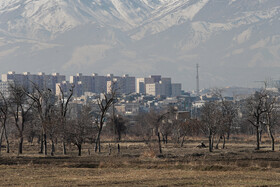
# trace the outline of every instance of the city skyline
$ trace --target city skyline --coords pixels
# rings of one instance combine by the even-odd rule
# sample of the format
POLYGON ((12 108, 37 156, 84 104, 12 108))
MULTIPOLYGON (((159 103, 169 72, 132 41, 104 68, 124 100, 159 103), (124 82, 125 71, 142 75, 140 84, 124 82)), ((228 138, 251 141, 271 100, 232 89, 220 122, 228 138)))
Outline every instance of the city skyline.
MULTIPOLYGON (((207 89, 220 88, 234 87, 253 88, 260 88, 265 87, 265 82, 271 86, 275 86, 270 84, 274 84, 273 82, 277 82, 275 84, 279 84, 280 78, 274 78, 267 76, 262 79, 253 80, 245 84, 235 85, 231 85, 215 86, 215 84, 208 84, 208 86, 202 86, 198 87, 200 88, 199 90, 207 89)), ((0 72, 0 75, 9 73, 10 72, 14 72, 18 74, 25 74, 27 73, 35 75, 41 74, 50 75, 58 73, 59 74, 65 76, 65 80, 69 82, 71 76, 75 76, 76 75, 81 74, 84 76, 100 75, 102 76, 113 75, 119 77, 125 75, 130 75, 135 76, 136 80, 138 78, 148 77, 152 75, 148 74, 144 74, 144 76, 139 75, 139 76, 134 75, 126 73, 122 74, 108 73, 102 74, 95 72, 89 73, 87 74, 82 72, 78 72, 73 74, 57 72, 56 71, 50 72, 44 72, 40 71, 36 72, 23 71, 23 72, 12 71, 8 71, 3 73, 0 72)), ((159 73, 156 74, 152 74, 155 75, 160 75, 163 77, 171 77, 174 83, 178 83, 182 84, 182 90, 189 92, 197 92, 197 88, 195 84, 191 87, 184 88, 184 83, 182 79, 182 81, 178 81, 174 78, 170 76, 163 75, 159 73)), ((196 85, 196 74, 194 74, 193 81, 196 85)), ((199 79, 199 85, 200 83, 205 81, 199 79)), ((203 82, 202 85, 206 85, 203 82)), ((1 78, 0 76, 0 80, 2 80, 1 78)), ((243 81, 246 82, 246 80, 243 81)))
POLYGON ((90 75, 83 75, 82 73, 78 73, 75 75, 70 75, 68 81, 65 75, 58 73, 47 74, 43 72, 39 72, 36 74, 32 74, 29 72, 17 73, 14 71, 10 71, 7 73, 1 75, 0 88, 1 93, 9 94, 10 85, 17 84, 22 86, 30 92, 32 92, 34 86, 36 86, 40 89, 49 89, 53 91, 57 96, 63 91, 67 95, 69 90, 74 90, 73 94, 78 97, 86 94, 87 92, 100 94, 103 93, 108 93, 112 92, 112 89, 116 90, 119 94, 126 94, 136 93, 157 96, 176 97, 181 95, 182 89, 181 83, 174 83, 171 78, 167 77, 163 77, 160 75, 151 75, 145 78, 137 78, 134 76, 130 76, 127 74, 121 76, 117 76, 113 74, 101 75, 94 73, 90 75))

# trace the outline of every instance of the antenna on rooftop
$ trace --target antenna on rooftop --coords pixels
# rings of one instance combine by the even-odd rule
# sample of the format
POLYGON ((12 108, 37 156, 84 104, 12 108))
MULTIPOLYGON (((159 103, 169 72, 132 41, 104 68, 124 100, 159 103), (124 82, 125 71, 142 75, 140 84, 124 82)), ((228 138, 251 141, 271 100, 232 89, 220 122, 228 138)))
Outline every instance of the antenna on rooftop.
POLYGON ((196 76, 196 91, 198 97, 199 94, 199 64, 196 64, 197 75, 196 76))

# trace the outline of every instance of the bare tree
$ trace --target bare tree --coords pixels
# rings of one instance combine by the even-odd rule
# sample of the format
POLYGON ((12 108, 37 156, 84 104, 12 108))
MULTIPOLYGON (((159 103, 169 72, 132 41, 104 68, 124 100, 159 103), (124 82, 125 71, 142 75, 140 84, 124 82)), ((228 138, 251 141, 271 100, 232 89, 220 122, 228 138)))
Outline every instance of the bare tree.
POLYGON ((116 90, 112 89, 111 88, 111 92, 107 94, 104 93, 101 98, 98 99, 97 103, 99 107, 100 111, 97 121, 98 134, 97 135, 95 148, 95 152, 99 152, 101 151, 100 138, 103 128, 106 116, 106 114, 110 108, 112 106, 115 99, 116 94, 116 90))
POLYGON ((213 92, 213 94, 219 98, 222 111, 223 114, 224 124, 220 130, 221 130, 221 137, 223 137, 225 144, 225 137, 226 135, 228 140, 229 140, 231 132, 231 129, 233 125, 237 115, 237 110, 236 106, 233 101, 230 101, 226 100, 222 93, 223 93, 223 90, 221 89, 214 89, 213 92))
MULTIPOLYGON (((57 140, 61 132, 60 125, 60 121, 61 123, 59 113, 56 107, 51 107, 50 111, 45 123, 46 123, 46 127, 47 135, 48 135, 51 142, 51 156, 54 156, 55 150, 55 142, 57 142, 57 140)), ((63 133, 65 133, 64 131, 63 133)))
POLYGON ((69 90, 69 93, 67 94, 67 98, 65 98, 66 96, 60 85, 59 87, 60 93, 58 97, 59 113, 60 114, 59 117, 61 127, 61 131, 60 131, 62 135, 63 152, 64 156, 67 152, 66 151, 66 144, 65 146, 66 139, 65 128, 67 120, 68 105, 71 100, 72 96, 73 96, 74 90, 75 85, 73 84, 69 90))
POLYGON ((268 96, 265 90, 260 90, 262 91, 257 92, 252 96, 247 99, 247 120, 255 127, 256 135, 256 150, 258 150, 260 149, 260 145, 261 133, 263 127, 265 114, 269 111, 268 110, 266 107, 266 101, 268 96))
POLYGON ((126 125, 127 121, 123 116, 119 115, 114 115, 112 119, 111 118, 111 122, 110 126, 112 127, 112 131, 115 133, 113 134, 117 137, 115 138, 117 145, 118 153, 120 153, 120 146, 119 142, 121 141, 122 135, 126 133, 127 128, 126 125))
POLYGON ((28 116, 30 112, 33 105, 32 101, 29 103, 23 87, 16 84, 11 84, 9 89, 10 93, 10 96, 8 101, 9 105, 9 112, 12 116, 14 120, 14 123, 16 127, 18 134, 19 141, 18 144, 18 154, 22 154, 23 150, 23 141, 24 137, 23 135, 25 128, 26 121, 28 120, 28 116))
POLYGON ((137 121, 134 129, 135 131, 136 136, 141 136, 141 138, 147 145, 149 144, 151 139, 153 135, 153 129, 154 127, 152 123, 151 124, 150 115, 149 113, 141 113, 137 116, 136 117, 136 121, 137 121))
POLYGON ((1 155, 2 142, 4 134, 5 136, 5 137, 7 145, 6 144, 7 153, 9 153, 9 142, 7 134, 6 125, 6 124, 8 117, 8 103, 3 93, 1 91, 0 93, 0 97, 1 95, 0 102, 0 124, 1 122, 0 131, 0 153, 1 155))
POLYGON ((217 134, 218 128, 222 123, 222 112, 220 107, 217 102, 206 102, 204 106, 202 107, 201 112, 201 120, 203 124, 204 128, 204 132, 208 134, 209 146, 209 151, 211 152, 213 151, 213 147, 214 139, 215 135, 217 134))
POLYGON ((164 110, 160 111, 151 111, 149 115, 150 116, 149 119, 153 126, 154 131, 156 136, 157 136, 158 140, 158 143, 159 153, 162 154, 162 148, 161 141, 160 128, 162 124, 163 120, 167 119, 167 116, 169 112, 167 112, 164 110))
POLYGON ((267 129, 267 131, 271 139, 271 148, 273 152, 275 149, 275 140, 274 135, 275 127, 280 123, 278 122, 280 118, 279 113, 277 106, 277 101, 276 97, 271 94, 268 93, 267 97, 265 100, 265 111, 266 109, 264 125, 266 125, 267 129))
POLYGON ((41 125, 42 137, 43 137, 41 143, 41 149, 40 153, 43 153, 43 151, 46 156, 47 154, 47 127, 49 119, 50 112, 52 108, 54 105, 54 95, 50 89, 40 89, 34 82, 33 84, 33 92, 31 93, 25 91, 26 95, 34 102, 33 107, 37 113, 39 117, 41 125))
POLYGON ((202 129, 202 125, 201 121, 200 121, 196 119, 190 119, 184 122, 179 123, 179 129, 180 137, 182 138, 181 141, 180 146, 183 147, 185 141, 185 137, 189 135, 190 136, 198 136, 200 133, 201 135, 200 130, 202 129))
POLYGON ((90 137, 93 129, 93 118, 92 109, 90 106, 86 105, 82 107, 82 109, 77 116, 72 119, 69 123, 65 129, 67 133, 68 137, 68 140, 72 143, 77 146, 78 150, 78 156, 81 156, 82 152, 82 144, 86 142, 86 139, 90 137))
MULTIPOLYGON (((28 141, 32 146, 34 142, 34 138, 37 137, 39 138, 37 139, 41 139, 38 137, 41 137, 40 122, 40 120, 38 120, 38 117, 36 113, 35 112, 31 112, 28 118, 28 122, 27 120, 28 125, 26 125, 25 130, 25 135, 27 138, 28 141)), ((40 143, 40 141, 37 142, 40 143)))
POLYGON ((173 107, 169 107, 167 111, 164 115, 164 119, 162 119, 161 123, 159 125, 159 130, 162 135, 163 142, 166 144, 168 143, 168 136, 170 136, 173 132, 176 127, 178 121, 176 119, 176 114, 177 110, 173 107))

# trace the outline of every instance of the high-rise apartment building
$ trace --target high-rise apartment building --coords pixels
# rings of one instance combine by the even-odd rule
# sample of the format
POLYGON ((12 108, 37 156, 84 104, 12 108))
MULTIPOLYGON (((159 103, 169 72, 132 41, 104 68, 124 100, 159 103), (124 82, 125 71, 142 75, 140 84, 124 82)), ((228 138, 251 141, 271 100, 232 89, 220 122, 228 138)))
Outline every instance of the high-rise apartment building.
POLYGON ((149 83, 151 84, 146 84, 146 94, 148 95, 157 96, 162 95, 161 88, 161 84, 159 83, 149 83))
POLYGON ((28 89, 31 93, 33 91, 34 85, 38 86, 41 89, 50 89, 59 96, 59 86, 67 95, 70 89, 74 84, 74 96, 79 96, 84 95, 85 92, 94 93, 98 94, 107 92, 107 93, 111 92, 112 85, 119 94, 123 94, 138 93, 151 95, 158 96, 158 95, 163 96, 169 97, 171 96, 175 97, 181 94, 181 84, 172 84, 171 78, 163 77, 160 75, 152 75, 148 77, 144 78, 137 78, 130 76, 126 74, 122 76, 115 76, 112 74, 108 74, 105 76, 100 76, 95 73, 91 75, 84 75, 81 73, 79 73, 74 76, 70 76, 69 82, 67 81, 65 76, 58 73, 55 73, 47 75, 41 72, 37 74, 30 74, 29 72, 25 72, 21 74, 17 74, 14 72, 9 72, 6 74, 2 74, 2 80, 0 83, 0 91, 8 93, 8 88, 10 83, 21 85, 28 89))
POLYGON ((172 78, 160 78, 162 79, 158 82, 161 84, 161 95, 163 95, 169 97, 172 95, 171 79, 172 78))
POLYGON ((137 93, 141 93, 151 95, 156 96, 160 95, 170 97, 172 94, 171 78, 160 77, 162 76, 160 75, 151 75, 150 77, 146 78, 137 78, 136 85, 136 89, 137 93))
POLYGON ((62 81, 64 82, 58 83, 56 85, 56 94, 57 96, 61 96, 63 94, 60 92, 63 92, 64 97, 68 97, 70 93, 70 90, 73 89, 73 96, 81 96, 83 94, 82 91, 82 84, 83 83, 79 82, 75 85, 67 81, 62 81))
POLYGON ((135 77, 130 77, 130 76, 126 74, 121 77, 115 77, 111 80, 108 80, 107 83, 107 93, 108 93, 112 91, 112 89, 114 89, 120 94, 126 94, 135 93, 135 77))
POLYGON ((105 93, 107 88, 107 81, 109 79, 105 76, 100 76, 96 73, 92 74, 92 75, 94 79, 94 87, 95 93, 105 93))
POLYGON ((181 95, 182 87, 183 86, 179 83, 172 83, 172 97, 176 97, 181 95))
POLYGON ((49 89, 53 91, 55 94, 56 84, 57 83, 61 83, 61 82, 66 80, 66 79, 65 75, 61 75, 58 73, 54 73, 49 75, 45 75, 47 74, 41 72, 37 74, 30 74, 29 72, 25 72, 21 74, 16 74, 15 72, 11 71, 6 74, 2 74, 1 79, 2 77, 2 82, 14 82, 14 84, 17 84, 22 86, 29 91, 32 91, 34 86, 36 86, 40 89, 49 89))
POLYGON ((154 79, 150 77, 148 78, 137 78, 136 81, 136 93, 146 94, 146 84, 149 84, 154 83, 154 79))
POLYGON ((91 75, 82 75, 82 73, 79 73, 75 76, 70 76, 70 83, 76 85, 80 84, 81 86, 80 91, 77 92, 82 94, 83 96, 84 92, 87 92, 98 93, 102 93, 106 92, 107 88, 107 80, 111 80, 111 77, 105 76, 100 76, 96 73, 95 73, 91 75))
POLYGON ((153 79, 154 84, 155 83, 159 83, 159 80, 160 82, 162 78, 161 75, 151 75, 150 78, 153 79))

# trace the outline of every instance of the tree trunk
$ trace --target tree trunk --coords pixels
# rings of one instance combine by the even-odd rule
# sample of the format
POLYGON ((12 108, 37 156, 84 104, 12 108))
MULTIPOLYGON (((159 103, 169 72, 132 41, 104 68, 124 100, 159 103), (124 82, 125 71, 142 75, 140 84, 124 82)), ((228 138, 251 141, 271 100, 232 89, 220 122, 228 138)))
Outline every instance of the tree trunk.
POLYGON ((65 141, 63 139, 63 144, 62 142, 63 146, 63 155, 66 155, 67 153, 65 141))
POLYGON ((39 154, 43 154, 44 143, 43 140, 43 134, 42 132, 41 136, 38 137, 38 143, 40 143, 40 149, 39 154))
POLYGON ((4 126, 4 132, 5 130, 4 134, 5 132, 6 145, 7 143, 6 148, 6 152, 9 153, 10 151, 10 146, 8 145, 10 145, 7 133, 6 128, 6 126, 4 126))
POLYGON ((164 134, 162 133, 161 132, 162 138, 163 143, 166 143, 164 134))
POLYGON ((271 148, 273 152, 275 149, 275 142, 273 134, 271 129, 269 125, 267 125, 267 129, 270 137, 271 139, 271 148))
POLYGON ((44 149, 44 154, 47 155, 47 136, 45 132, 43 135, 44 149))
POLYGON ((109 150, 108 154, 111 155, 111 145, 109 144, 108 146, 109 150))
POLYGON ((1 136, 0 139, 0 154, 1 156, 2 143, 1 136))
POLYGON ((260 148, 260 135, 259 128, 260 127, 256 126, 256 133, 257 143, 256 141, 257 145, 256 150, 259 150, 260 148))
POLYGON ((18 150, 18 154, 22 154, 23 152, 23 137, 21 134, 21 137, 19 139, 19 145, 18 150))
POLYGON ((54 156, 55 150, 55 143, 53 139, 51 141, 52 145, 51 146, 51 156, 54 156))
POLYGON ((182 148, 184 143, 185 137, 185 136, 184 135, 181 142, 181 146, 182 148))
POLYGON ((2 143, 3 136, 4 134, 4 126, 1 130, 0 137, 0 154, 1 156, 2 143))
POLYGON ((41 138, 40 136, 40 152, 38 153, 43 154, 44 145, 43 134, 41 138))
POLYGON ((2 141, 0 137, 0 154, 1 156, 2 145, 2 141))
POLYGON ((226 139, 225 135, 223 135, 223 149, 225 149, 226 139))
POLYGON ((259 131, 259 141, 261 145, 262 139, 262 134, 263 130, 261 128, 259 131))
POLYGON ((218 138, 217 145, 216 143, 215 149, 219 149, 219 145, 220 141, 221 138, 218 138))
POLYGON ((9 147, 10 144, 8 138, 6 138, 6 145, 7 143, 6 148, 6 153, 10 153, 10 145, 9 147))
POLYGON ((275 144, 273 135, 271 133, 271 144, 272 148, 271 146, 273 152, 275 149, 275 144))
POLYGON ((98 147, 98 143, 99 141, 97 136, 95 144, 95 152, 97 152, 98 147))
POLYGON ((212 144, 213 146, 212 141, 212 134, 211 131, 208 138, 209 140, 209 152, 212 152, 212 144))
POLYGON ((162 153, 162 149, 161 144, 160 133, 158 131, 158 141, 159 151, 161 155, 162 153))
POLYGON ((230 129, 227 133, 227 140, 229 140, 230 136, 230 129))
POLYGON ((213 151, 214 143, 214 135, 212 135, 211 146, 213 151))
POLYGON ((81 144, 77 144, 78 152, 78 156, 81 156, 82 145, 81 144))
POLYGON ((120 154, 120 146, 119 142, 117 146, 118 150, 118 154, 120 154))
POLYGON ((100 126, 96 140, 95 148, 95 152, 97 152, 98 149, 100 153, 101 150, 100 145, 100 138, 102 130, 102 128, 103 124, 100 124, 100 126))

